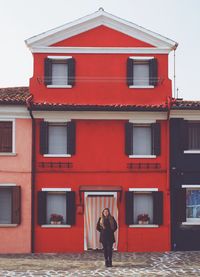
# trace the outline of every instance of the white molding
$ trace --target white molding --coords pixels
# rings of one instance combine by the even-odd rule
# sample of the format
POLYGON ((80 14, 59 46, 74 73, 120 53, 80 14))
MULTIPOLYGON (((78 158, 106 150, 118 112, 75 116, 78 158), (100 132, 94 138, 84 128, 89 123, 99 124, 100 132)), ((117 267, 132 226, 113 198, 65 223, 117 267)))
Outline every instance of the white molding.
POLYGON ((148 125, 146 126, 150 126, 150 124, 155 123, 156 123, 156 119, 150 119, 146 118, 148 119, 133 119, 129 120, 130 123, 137 124, 141 124, 141 126, 148 125))
POLYGON ((4 228, 7 227, 5 228, 10 227, 8 228, 12 227, 10 228, 14 227, 17 227, 19 225, 17 224, 0 224, 0 228, 4 228))
POLYGON ((46 122, 53 123, 63 123, 64 124, 71 121, 71 119, 61 118, 55 118, 51 117, 53 118, 44 118, 45 123, 46 122))
POLYGON ((192 110, 171 110, 170 113, 170 118, 183 118, 185 120, 200 120, 200 110, 194 110, 190 109, 192 110))
POLYGON ((46 225, 41 225, 42 228, 71 228, 71 225, 61 224, 44 224, 46 225))
POLYGON ((180 187, 184 188, 188 188, 192 189, 195 188, 199 188, 200 190, 200 185, 196 185, 190 184, 192 185, 186 184, 185 184, 180 187))
POLYGON ((142 86, 138 85, 130 85, 129 88, 134 89, 134 88, 137 89, 151 89, 155 87, 152 85, 145 85, 147 86, 140 85, 142 86))
POLYGON ((90 195, 113 195, 114 198, 117 198, 117 192, 112 192, 104 191, 106 192, 102 191, 100 192, 98 191, 94 192, 84 192, 84 196, 85 198, 89 196, 90 195))
POLYGON ((50 45, 86 31, 90 30, 96 27, 103 25, 123 33, 135 38, 143 41, 155 46, 164 46, 170 49, 173 49, 177 47, 177 43, 169 39, 147 29, 135 24, 115 16, 102 10, 96 12, 74 21, 63 25, 59 27, 55 28, 43 33, 36 36, 32 37, 25 41, 28 47, 39 45, 50 45))
POLYGON ((48 47, 43 46, 39 47, 34 47, 29 49, 34 53, 57 53, 55 54, 63 53, 74 54, 78 53, 87 54, 169 54, 170 50, 165 48, 160 48, 140 47, 137 48, 133 47, 48 47))
POLYGON ((13 152, 13 153, 0 152, 0 156, 2 157, 3 156, 7 156, 11 157, 14 156, 12 157, 17 156, 17 154, 13 152))
POLYGON ((21 118, 31 119, 30 115, 24 103, 24 106, 16 105, 0 105, 0 120, 6 119, 21 118))
POLYGON ((67 157, 71 157, 71 155, 69 154, 44 154, 43 157, 50 158, 54 157, 53 158, 59 157, 63 157, 63 158, 67 157))
POLYGON ((180 224, 185 225, 200 225, 200 221, 198 222, 183 222, 180 224))
POLYGON ((44 191, 55 192, 60 192, 71 191, 71 188, 43 188, 40 190, 44 191))
POLYGON ((184 154, 200 154, 200 150, 184 150, 184 154))
POLYGON ((12 183, 0 183, 0 187, 3 186, 12 187, 17 185, 13 183, 12 183))
POLYGON ((58 119, 63 120, 63 119, 67 120, 76 119, 90 120, 94 119, 101 120, 135 120, 139 122, 139 123, 145 119, 146 123, 150 122, 147 120, 167 120, 167 112, 163 111, 164 112, 136 112, 138 111, 130 112, 104 112, 92 111, 94 112, 88 111, 33 111, 33 114, 35 118, 43 118, 46 120, 58 119))
POLYGON ((147 192, 158 191, 158 188, 129 188, 129 191, 143 192, 147 192))
POLYGON ((71 56, 47 56, 48 59, 61 60, 65 60, 70 59, 73 57, 71 56))
POLYGON ((152 224, 133 224, 128 226, 131 228, 158 228, 159 226, 160 225, 152 224))
POLYGON ((47 88, 72 88, 72 85, 47 85, 47 88))
POLYGON ((129 155, 129 158, 155 158, 158 156, 154 155, 129 155))
POLYGON ((150 57, 138 56, 131 56, 128 58, 132 59, 141 61, 139 60, 146 60, 144 61, 154 59, 154 57, 150 57))

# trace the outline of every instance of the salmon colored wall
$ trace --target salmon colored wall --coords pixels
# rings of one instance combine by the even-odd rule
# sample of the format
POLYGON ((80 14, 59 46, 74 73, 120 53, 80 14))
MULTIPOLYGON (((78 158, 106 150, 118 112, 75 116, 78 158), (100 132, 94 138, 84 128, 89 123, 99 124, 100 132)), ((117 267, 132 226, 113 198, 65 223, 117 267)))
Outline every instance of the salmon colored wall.
POLYGON ((31 249, 31 157, 32 137, 31 132, 32 134, 31 119, 16 119, 16 156, 0 156, 0 166, 1 170, 0 177, 0 184, 5 184, 13 183, 21 187, 21 224, 16 227, 0 227, 0 253, 30 253, 31 249))

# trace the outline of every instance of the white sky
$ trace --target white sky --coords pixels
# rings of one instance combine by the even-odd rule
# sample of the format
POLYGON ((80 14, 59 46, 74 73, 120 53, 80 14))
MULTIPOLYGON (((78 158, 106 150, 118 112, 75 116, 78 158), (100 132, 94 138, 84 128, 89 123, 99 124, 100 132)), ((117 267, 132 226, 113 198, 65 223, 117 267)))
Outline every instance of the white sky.
MULTIPOLYGON (((25 44, 23 40, 86 15, 95 12, 99 7, 103 7, 105 11, 149 29, 178 42, 179 45, 176 51, 176 85, 179 89, 179 97, 186 99, 195 99, 200 100, 200 90, 199 86, 200 72, 200 0, 32 0, 0 0, 0 83, 0 87, 17 86, 27 86, 32 75, 32 56, 25 44)), ((173 57, 170 53, 170 77, 173 78, 173 57)))

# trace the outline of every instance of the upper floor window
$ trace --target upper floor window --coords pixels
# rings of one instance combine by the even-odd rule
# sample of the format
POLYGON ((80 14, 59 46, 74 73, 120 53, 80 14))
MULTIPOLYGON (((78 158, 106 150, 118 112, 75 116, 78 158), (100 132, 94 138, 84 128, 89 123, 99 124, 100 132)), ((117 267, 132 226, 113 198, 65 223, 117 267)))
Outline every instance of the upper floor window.
POLYGON ((53 88, 57 87, 64 88, 69 88, 75 85, 75 59, 71 57, 63 56, 47 56, 49 57, 45 59, 44 70, 44 82, 47 87, 51 87, 53 88))
POLYGON ((157 66, 157 59, 156 59, 152 57, 129 57, 127 61, 127 83, 129 87, 138 88, 152 88, 156 86, 158 81, 157 66))
POLYGON ((134 157, 138 158, 143 157, 152 157, 160 155, 160 125, 159 123, 147 124, 140 124, 126 123, 125 128, 125 153, 130 157, 134 157))
POLYGON ((196 121, 190 121, 184 120, 182 122, 182 126, 183 140, 182 142, 185 154, 186 153, 199 153, 200 151, 200 122, 196 121))
POLYGON ((13 151, 13 122, 7 121, 0 121, 0 153, 12 153, 13 151))

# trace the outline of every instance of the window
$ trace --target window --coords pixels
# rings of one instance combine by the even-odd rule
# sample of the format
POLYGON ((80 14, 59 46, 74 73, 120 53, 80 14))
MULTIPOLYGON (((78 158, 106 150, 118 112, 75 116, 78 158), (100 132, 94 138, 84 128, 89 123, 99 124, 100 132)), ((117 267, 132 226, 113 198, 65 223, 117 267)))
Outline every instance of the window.
POLYGON ((54 87, 67 88, 71 87, 75 85, 75 59, 71 57, 59 56, 51 56, 45 59, 44 68, 44 83, 46 86, 54 88, 54 87))
POLYGON ((13 141, 13 133, 12 135, 13 129, 13 122, 5 121, 1 121, 0 124, 0 152, 3 153, 12 153, 13 151, 13 145, 12 147, 13 141))
POLYGON ((129 156, 129 157, 134 156, 132 157, 159 156, 160 154, 160 125, 159 123, 147 124, 137 124, 129 123, 129 122, 125 124, 125 154, 129 156))
POLYGON ((148 191, 148 189, 142 191, 142 189, 133 189, 135 190, 126 192, 125 196, 126 206, 126 224, 131 225, 161 225, 163 220, 163 193, 159 191, 148 191))
POLYGON ((187 222, 198 222, 200 225, 200 189, 193 189, 187 188, 186 191, 186 214, 187 222))
POLYGON ((156 86, 158 82, 157 65, 157 59, 156 59, 152 57, 129 57, 127 61, 127 85, 130 87, 137 88, 148 87, 152 87, 156 86))
POLYGON ((188 123, 188 134, 189 132, 188 137, 188 149, 195 150, 200 150, 200 123, 188 123))
POLYGON ((74 121, 63 123, 56 123, 46 122, 42 121, 40 124, 40 153, 44 155, 62 156, 63 155, 71 155, 75 154, 75 123, 74 121))
POLYGON ((18 186, 0 186, 0 225, 3 224, 20 224, 20 187, 18 186))
POLYGON ((64 189, 49 189, 49 192, 48 190, 40 191, 38 193, 38 224, 41 225, 71 225, 75 224, 75 192, 71 191, 67 191, 64 189))

